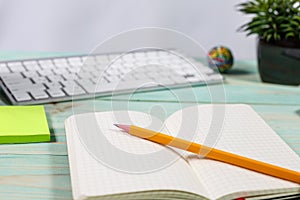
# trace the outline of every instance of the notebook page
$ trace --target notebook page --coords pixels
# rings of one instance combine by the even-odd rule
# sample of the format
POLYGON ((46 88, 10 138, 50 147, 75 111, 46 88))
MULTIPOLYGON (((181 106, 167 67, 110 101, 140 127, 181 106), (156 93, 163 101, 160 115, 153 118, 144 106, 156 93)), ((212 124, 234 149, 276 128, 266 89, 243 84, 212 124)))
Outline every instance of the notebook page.
MULTIPOLYGON (((300 159, 298 155, 290 149, 286 143, 274 132, 250 106, 237 104, 235 105, 225 105, 225 118, 221 128, 221 133, 211 137, 215 138, 215 146, 213 140, 207 139, 209 130, 210 130, 213 116, 213 107, 223 105, 201 105, 196 108, 186 108, 192 110, 198 109, 200 117, 196 117, 199 121, 194 141, 203 144, 209 143, 216 148, 233 153, 272 164, 291 169, 296 171, 300 171, 300 159)), ((189 162, 201 182, 204 183, 207 190, 210 194, 211 199, 215 199, 228 194, 235 194, 227 197, 234 198, 256 194, 261 194, 277 192, 291 192, 300 191, 299 185, 294 183, 269 176, 234 166, 228 164, 196 157, 189 153, 189 162)), ((166 125, 170 132, 178 134, 182 118, 182 110, 170 116, 166 122, 166 125)), ((191 115, 190 121, 194 120, 191 115)))
POLYGON ((105 112, 94 114, 85 114, 72 116, 66 120, 66 128, 69 153, 74 159, 70 159, 70 163, 73 193, 75 200, 84 196, 97 196, 113 194, 134 192, 152 190, 181 190, 206 196, 207 195, 205 190, 187 163, 171 150, 154 143, 135 137, 122 132, 112 124, 116 123, 128 123, 133 121, 140 126, 147 126, 157 120, 143 113, 133 112, 129 113, 131 119, 127 119, 128 112, 119 111, 117 112, 105 112), (171 159, 172 163, 163 163, 164 159, 171 159), (100 128, 97 124, 100 124, 100 128))

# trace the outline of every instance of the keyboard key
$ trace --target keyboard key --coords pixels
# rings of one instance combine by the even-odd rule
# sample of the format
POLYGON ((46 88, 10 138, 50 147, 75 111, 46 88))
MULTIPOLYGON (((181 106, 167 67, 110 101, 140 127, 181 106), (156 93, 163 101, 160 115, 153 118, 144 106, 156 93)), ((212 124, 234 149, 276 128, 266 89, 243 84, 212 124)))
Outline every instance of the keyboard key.
POLYGON ((89 72, 85 72, 83 71, 78 73, 78 77, 82 79, 89 79, 93 77, 93 74, 89 72))
POLYGON ((34 71, 39 70, 41 69, 40 66, 37 61, 23 61, 23 63, 22 61, 23 65, 27 70, 31 71, 32 70, 36 70, 34 71))
POLYGON ((38 64, 32 65, 25 65, 24 63, 24 67, 25 67, 27 71, 36 71, 41 70, 41 68, 38 64))
POLYGON ((75 81, 76 80, 66 80, 68 81, 63 80, 62 81, 58 81, 65 87, 72 87, 77 84, 75 81))
POLYGON ((107 80, 109 81, 107 82, 119 82, 120 81, 120 77, 118 76, 108 76, 104 78, 107 80))
POLYGON ((98 84, 99 82, 108 83, 110 82, 106 79, 105 80, 105 76, 103 74, 102 76, 96 77, 94 77, 90 79, 93 83, 98 84))
POLYGON ((198 82, 202 80, 198 77, 189 77, 187 78, 188 82, 192 83, 193 82, 198 82))
POLYGON ((59 97, 63 97, 67 95, 60 89, 58 88, 55 89, 48 89, 46 90, 49 95, 54 98, 59 97))
POLYGON ((78 79, 78 75, 75 73, 66 73, 68 74, 63 74, 62 77, 66 80, 74 80, 78 79))
POLYGON ((96 85, 94 89, 93 93, 110 92, 114 92, 117 86, 117 83, 106 83, 102 81, 97 84, 96 85))
POLYGON ((183 76, 187 74, 186 72, 181 69, 176 69, 175 72, 177 74, 183 76))
POLYGON ((77 81, 80 86, 88 93, 94 93, 97 86, 97 85, 90 81, 77 81))
POLYGON ((86 93, 81 87, 76 84, 76 86, 75 84, 72 88, 72 86, 66 87, 63 88, 64 92, 66 92, 66 94, 70 96, 77 95, 85 94, 86 93))
POLYGON ((35 77, 39 77, 39 73, 38 75, 37 71, 24 71, 26 72, 22 72, 23 76, 28 78, 35 77))
POLYGON ((80 57, 72 57, 68 58, 68 60, 70 64, 75 63, 82 63, 82 61, 80 57))
POLYGON ((80 86, 85 85, 94 85, 96 84, 89 79, 79 79, 75 81, 77 82, 76 83, 80 85, 80 86))
POLYGON ((79 73, 81 71, 81 67, 79 66, 72 66, 74 67, 69 67, 68 70, 69 71, 73 73, 79 73))
POLYGON ((47 75, 47 79, 48 79, 52 82, 58 82, 62 80, 64 80, 64 78, 60 75, 47 75))
POLYGON ((38 77, 31 77, 32 81, 35 83, 45 83, 50 81, 45 77, 41 76, 36 76, 38 77))
POLYGON ((183 76, 178 76, 176 77, 170 77, 174 82, 178 84, 182 84, 187 83, 186 77, 185 79, 183 76))
POLYGON ((138 59, 149 59, 149 58, 145 52, 135 52, 133 53, 135 58, 138 59))
POLYGON ((191 68, 185 69, 187 68, 182 69, 184 70, 186 74, 194 74, 198 73, 195 69, 191 68))
POLYGON ((19 91, 21 92, 17 92, 13 93, 13 97, 18 101, 27 101, 32 100, 31 96, 27 93, 23 91, 19 91))
POLYGON ((120 58, 122 54, 109 54, 108 57, 110 62, 115 60, 116 59, 120 59, 120 58))
POLYGON ((8 68, 13 72, 22 72, 26 71, 26 70, 21 63, 13 63, 15 65, 10 65, 11 63, 8 63, 8 68))
MULTIPOLYGON (((134 74, 134 76, 136 80, 140 80, 149 79, 149 76, 148 75, 144 73, 139 73, 141 74, 134 74)), ((123 77, 123 80, 128 80, 129 79, 126 75, 126 73, 123 77)))
POLYGON ((0 77, 3 79, 18 79, 23 78, 22 74, 20 73, 2 73, 4 74, 0 74, 0 77))
POLYGON ((211 80, 223 80, 223 79, 222 75, 218 74, 216 74, 208 76, 208 79, 211 80))
POLYGON ((33 97, 33 98, 37 100, 42 99, 46 99, 50 96, 43 90, 31 90, 30 93, 33 97))
POLYGON ((158 84, 163 85, 161 86, 172 85, 176 83, 174 80, 173 80, 167 77, 163 78, 158 80, 156 80, 158 84))
POLYGON ((52 60, 48 59, 44 59, 46 60, 39 60, 38 62, 41 66, 44 65, 49 65, 53 64, 52 60))
POLYGON ((29 83, 27 84, 17 84, 9 86, 9 90, 13 92, 17 92, 26 91, 28 92, 32 90, 42 90, 46 89, 44 85, 40 83, 39 84, 35 84, 29 83))
POLYGON ((109 57, 106 55, 99 55, 95 57, 96 61, 103 62, 109 62, 109 57))
POLYGON ((34 65, 38 65, 38 62, 35 60, 32 60, 28 61, 23 61, 23 63, 25 66, 34 65))
POLYGON ((62 68, 55 68, 51 70, 53 71, 53 72, 58 75, 61 75, 69 73, 67 70, 68 69, 62 68))
POLYGON ((52 70, 50 69, 44 69, 37 72, 42 76, 53 75, 54 74, 52 70))
POLYGON ((121 90, 134 90, 143 87, 147 88, 152 87, 159 86, 159 83, 156 82, 152 80, 148 79, 146 80, 141 80, 123 81, 118 83, 114 89, 114 91, 121 90))
POLYGON ((0 66, 0 74, 3 73, 9 73, 10 71, 6 64, 5 63, 1 63, 0 66))
POLYGON ((61 88, 63 87, 61 83, 60 85, 60 82, 45 82, 47 83, 43 83, 46 87, 50 89, 61 88))
POLYGON ((12 87, 16 85, 21 86, 25 84, 32 84, 31 80, 30 79, 20 78, 17 78, 13 79, 3 79, 3 81, 8 87, 12 87))
POLYGON ((53 62, 56 67, 61 68, 68 68, 69 67, 69 63, 68 63, 67 59, 63 58, 56 58, 58 59, 54 59, 53 62))
POLYGON ((70 63, 70 67, 77 67, 82 68, 83 64, 82 62, 78 63, 80 62, 76 63, 72 62, 74 63, 70 63))
POLYGON ((54 65, 58 68, 68 68, 70 65, 67 63, 57 63, 54 65))
POLYGON ((4 83, 11 88, 16 87, 20 87, 24 88, 24 86, 29 85, 33 84, 32 83, 30 79, 20 78, 22 79, 13 79, 3 80, 4 83))
POLYGON ((160 75, 160 73, 155 71, 153 72, 149 72, 148 71, 147 76, 151 78, 159 79, 160 75))
POLYGON ((52 63, 49 63, 45 64, 40 64, 40 67, 43 69, 47 69, 52 70, 50 69, 55 69, 56 66, 52 63))
POLYGON ((8 67, 12 68, 10 67, 23 67, 22 63, 20 62, 9 62, 7 63, 8 67))
POLYGON ((57 59, 53 59, 53 63, 56 64, 67 63, 67 59, 65 58, 55 58, 57 59))
POLYGON ((93 58, 95 57, 90 56, 86 57, 83 61, 83 65, 95 65, 96 64, 96 60, 93 58))

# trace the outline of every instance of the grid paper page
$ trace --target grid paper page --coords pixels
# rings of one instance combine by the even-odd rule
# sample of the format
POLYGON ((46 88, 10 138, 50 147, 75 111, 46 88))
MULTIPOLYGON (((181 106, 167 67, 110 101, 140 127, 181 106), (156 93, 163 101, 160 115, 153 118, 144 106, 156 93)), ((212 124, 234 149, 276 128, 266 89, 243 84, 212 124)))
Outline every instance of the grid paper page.
MULTIPOLYGON (((197 107, 187 108, 183 112, 189 112, 189 109, 192 110, 198 109, 199 115, 197 119, 199 121, 194 141, 202 144, 209 140, 213 144, 212 147, 257 160, 269 163, 297 171, 300 171, 300 159, 298 155, 290 149, 286 143, 270 128, 250 106, 237 104, 235 105, 203 105, 197 107), (209 136, 216 138, 215 143, 208 139, 207 134, 211 128, 213 116, 215 106, 218 109, 225 109, 225 118, 221 128, 221 133, 217 136, 209 136)), ((212 200, 228 194, 233 194, 226 197, 228 198, 234 198, 256 194, 273 193, 275 189, 278 192, 300 192, 300 188, 298 184, 276 178, 234 166, 216 161, 198 158, 189 154, 189 162, 198 176, 200 181, 205 184, 206 189, 210 193, 212 200)), ((167 119, 166 125, 170 132, 178 134, 183 111, 179 111, 171 116, 167 119)), ((188 121, 196 120, 192 118, 188 121)))
MULTIPOLYGON (((87 196, 97 196, 122 193, 126 193, 142 191, 161 190, 181 190, 206 196, 207 194, 204 188, 200 183, 197 178, 184 159, 180 159, 176 153, 167 148, 163 148, 159 145, 134 137, 122 132, 112 125, 115 123, 128 123, 130 120, 125 117, 127 112, 118 111, 120 112, 105 112, 94 114, 85 114, 72 116, 65 121, 66 127, 71 174, 73 193, 75 199, 83 198, 87 196), (109 158, 115 159, 120 163, 132 164, 129 158, 122 156, 124 152, 128 153, 142 156, 140 160, 136 160, 133 164, 146 169, 154 162, 160 160, 156 160, 150 156, 148 160, 142 158, 155 152, 160 152, 161 156, 157 158, 162 160, 168 158, 176 158, 173 163, 162 167, 159 169, 145 173, 142 172, 138 173, 127 172, 110 164, 108 160, 99 160, 96 155, 99 153, 107 156, 102 159, 109 158), (107 145, 101 137, 105 137, 110 144, 121 151, 117 151, 111 152, 107 145), (90 145, 97 147, 97 149, 89 148, 90 145), (97 123, 102 126, 97 128, 97 123), (83 132, 85 136, 81 135, 83 132)), ((154 119, 145 114, 134 112, 130 112, 131 118, 135 121, 137 125, 146 126, 153 122, 154 119)))

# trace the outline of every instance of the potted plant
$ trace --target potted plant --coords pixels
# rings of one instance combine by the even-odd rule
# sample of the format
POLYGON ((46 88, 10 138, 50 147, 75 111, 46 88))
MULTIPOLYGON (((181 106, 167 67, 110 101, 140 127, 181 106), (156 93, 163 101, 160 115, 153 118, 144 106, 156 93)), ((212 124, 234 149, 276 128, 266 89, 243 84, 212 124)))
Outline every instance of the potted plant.
POLYGON ((262 81, 266 82, 293 85, 300 85, 300 0, 250 0, 248 1, 237 5, 238 10, 246 14, 254 15, 251 21, 241 26, 239 30, 247 32, 247 35, 257 34, 259 38, 257 53, 259 70, 262 81))

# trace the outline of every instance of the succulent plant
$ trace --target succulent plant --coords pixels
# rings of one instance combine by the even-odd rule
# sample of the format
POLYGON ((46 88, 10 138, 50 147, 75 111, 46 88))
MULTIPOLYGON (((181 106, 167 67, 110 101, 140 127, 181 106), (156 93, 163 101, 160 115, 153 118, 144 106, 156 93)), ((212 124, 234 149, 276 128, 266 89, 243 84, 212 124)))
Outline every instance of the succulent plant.
POLYGON ((237 9, 241 12, 247 14, 252 14, 253 16, 251 21, 243 25, 238 30, 247 32, 247 35, 257 34, 263 41, 270 42, 277 42, 283 40, 290 40, 294 41, 296 40, 300 41, 300 0, 251 0, 237 5, 237 9))

